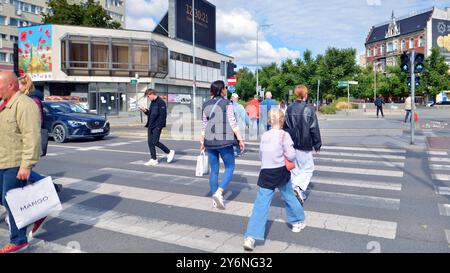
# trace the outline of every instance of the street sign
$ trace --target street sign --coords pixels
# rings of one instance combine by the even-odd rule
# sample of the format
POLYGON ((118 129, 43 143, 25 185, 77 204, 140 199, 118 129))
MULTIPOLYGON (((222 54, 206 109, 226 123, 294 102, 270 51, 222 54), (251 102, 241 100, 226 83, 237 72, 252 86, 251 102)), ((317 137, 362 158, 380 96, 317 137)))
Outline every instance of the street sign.
POLYGON ((131 85, 137 85, 138 84, 138 80, 136 79, 131 79, 130 82, 131 85))
POLYGON ((358 85, 358 82, 356 81, 349 81, 348 83, 351 85, 358 85))
POLYGON ((236 87, 234 86, 229 86, 228 89, 231 93, 234 93, 236 91, 236 87))
POLYGON ((234 76, 227 79, 227 81, 228 85, 230 86, 234 86, 237 82, 236 76, 235 78, 234 76))
POLYGON ((339 81, 338 84, 338 88, 343 88, 347 87, 348 84, 347 81, 339 81))

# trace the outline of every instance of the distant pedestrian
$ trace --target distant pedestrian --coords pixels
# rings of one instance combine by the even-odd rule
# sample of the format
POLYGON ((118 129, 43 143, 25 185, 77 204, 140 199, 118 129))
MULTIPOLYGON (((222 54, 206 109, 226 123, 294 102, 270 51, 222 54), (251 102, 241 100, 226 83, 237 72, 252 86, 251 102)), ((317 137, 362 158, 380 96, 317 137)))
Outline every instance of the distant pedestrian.
MULTIPOLYGON (((249 118, 244 108, 239 102, 239 96, 237 93, 233 93, 231 97, 231 99, 237 124, 238 124, 239 130, 243 139, 245 140, 245 132, 250 123, 249 118)), ((241 153, 239 145, 234 146, 235 154, 236 158, 237 157, 241 156, 241 153)))
POLYGON ((272 109, 268 115, 269 122, 272 126, 272 129, 264 133, 261 138, 260 152, 261 168, 258 180, 259 189, 253 207, 253 211, 248 223, 243 246, 245 250, 253 250, 255 246, 256 240, 265 240, 265 228, 268 218, 270 205, 276 188, 279 189, 284 198, 286 212, 288 223, 292 225, 292 232, 300 232, 305 226, 304 222, 305 216, 303 208, 294 196, 291 180, 291 172, 286 168, 285 159, 292 161, 296 159, 296 152, 294 148, 294 144, 289 134, 282 130, 284 115, 281 109, 272 109))
POLYGON ((261 102, 260 107, 260 134, 262 134, 267 131, 270 130, 270 124, 268 124, 268 121, 267 116, 269 111, 274 107, 278 108, 279 107, 278 103, 274 100, 272 98, 272 93, 270 92, 266 92, 265 96, 265 100, 261 102))
POLYGON ((375 100, 375 102, 374 103, 377 108, 377 119, 379 116, 380 111, 383 118, 384 118, 383 108, 383 104, 385 104, 385 103, 381 95, 375 100))
POLYGON ((405 101, 405 105, 404 105, 406 113, 405 120, 404 122, 407 123, 409 118, 409 122, 411 122, 412 114, 411 116, 412 106, 412 100, 411 96, 408 96, 405 101))
POLYGON ((40 115, 39 110, 35 103, 28 97, 20 92, 17 78, 13 72, 0 72, 0 98, 3 102, 0 107, 0 188, 2 205, 6 207, 10 225, 10 243, 0 249, 0 253, 11 253, 25 250, 28 246, 28 240, 26 234, 27 228, 18 229, 6 200, 6 195, 9 190, 23 187, 30 178, 31 174, 31 169, 38 163, 40 148, 40 115))
POLYGON ((259 128, 260 108, 260 104, 258 96, 255 95, 253 99, 248 102, 246 109, 247 113, 249 117, 250 121, 249 135, 251 140, 257 139, 259 128))
POLYGON ((280 104, 280 108, 283 112, 283 114, 285 114, 288 106, 286 100, 282 100, 280 104))
POLYGON ((295 88, 294 93, 297 99, 296 102, 290 105, 287 110, 283 129, 289 133, 294 143, 294 147, 296 150, 296 158, 295 162, 296 168, 292 172, 292 182, 296 196, 301 204, 303 205, 307 197, 305 193, 310 183, 314 170, 313 150, 317 153, 319 153, 322 145, 319 125, 315 110, 312 106, 307 104, 308 92, 307 86, 300 85, 295 88))
POLYGON ((150 108, 139 108, 143 113, 149 117, 145 126, 148 130, 148 145, 150 150, 151 158, 148 162, 143 165, 150 166, 155 166, 159 164, 156 153, 156 147, 160 148, 163 152, 167 154, 167 163, 171 163, 173 161, 175 154, 175 150, 169 150, 165 145, 160 142, 161 132, 162 134, 162 129, 166 127, 167 111, 166 102, 165 104, 164 100, 157 95, 157 91, 153 89, 148 89, 145 93, 145 97, 147 97, 151 102, 150 108))
POLYGON ((235 160, 233 146, 238 144, 242 153, 245 149, 245 144, 236 121, 232 104, 229 100, 225 98, 227 90, 223 81, 216 81, 211 84, 210 92, 212 98, 203 104, 202 119, 203 119, 200 146, 201 151, 207 151, 211 171, 209 180, 210 186, 210 191, 213 197, 213 206, 224 211, 225 207, 223 197, 223 193, 227 188, 232 179, 235 167, 235 160), (222 182, 219 187, 218 181, 220 164, 219 159, 219 155, 222 159, 225 166, 225 171, 222 177, 222 182))

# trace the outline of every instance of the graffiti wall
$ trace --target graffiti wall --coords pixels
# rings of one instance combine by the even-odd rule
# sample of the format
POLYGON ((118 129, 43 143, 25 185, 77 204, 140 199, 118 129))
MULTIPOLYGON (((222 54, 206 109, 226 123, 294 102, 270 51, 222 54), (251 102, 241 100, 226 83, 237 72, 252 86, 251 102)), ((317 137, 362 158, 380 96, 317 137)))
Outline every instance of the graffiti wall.
POLYGON ((44 81, 52 79, 52 53, 51 49, 52 37, 51 25, 39 25, 41 26, 22 27, 18 29, 19 39, 18 47, 19 67, 19 75, 29 74, 34 81, 44 81))

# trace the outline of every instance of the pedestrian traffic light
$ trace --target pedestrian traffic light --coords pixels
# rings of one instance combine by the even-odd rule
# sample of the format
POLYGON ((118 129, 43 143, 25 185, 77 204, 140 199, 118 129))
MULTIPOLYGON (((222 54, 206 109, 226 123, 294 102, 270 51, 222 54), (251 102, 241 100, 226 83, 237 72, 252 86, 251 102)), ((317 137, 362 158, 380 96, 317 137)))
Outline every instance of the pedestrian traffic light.
POLYGON ((237 67, 234 63, 230 62, 228 62, 227 65, 227 78, 228 78, 232 77, 236 75, 235 68, 237 67))
POLYGON ((422 73, 424 69, 424 58, 425 60, 424 54, 419 53, 415 56, 414 65, 414 73, 422 73))
MULTIPOLYGON (((418 87, 420 84, 420 78, 419 76, 415 76, 415 87, 418 87)), ((408 77, 407 79, 407 83, 408 87, 411 87, 411 77, 408 77)))
POLYGON ((400 67, 402 72, 409 73, 410 71, 410 58, 406 52, 404 52, 401 56, 401 65, 400 67))

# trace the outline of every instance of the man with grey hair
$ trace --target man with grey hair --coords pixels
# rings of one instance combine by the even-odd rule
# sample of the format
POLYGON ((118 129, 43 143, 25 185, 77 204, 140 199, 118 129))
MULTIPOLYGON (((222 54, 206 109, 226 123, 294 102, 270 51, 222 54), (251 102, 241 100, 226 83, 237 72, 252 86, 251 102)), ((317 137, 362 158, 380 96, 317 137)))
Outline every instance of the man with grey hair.
POLYGON ((272 107, 279 107, 278 103, 274 100, 272 98, 272 93, 270 92, 266 92, 265 97, 266 99, 261 102, 260 107, 260 135, 261 135, 265 132, 271 129, 271 127, 268 123, 268 114, 272 107))
POLYGON ((11 233, 10 238, 10 243, 0 249, 0 253, 10 253, 22 251, 28 247, 28 243, 26 235, 26 228, 18 229, 5 198, 8 191, 12 189, 23 187, 26 181, 30 178, 31 172, 31 168, 38 162, 40 149, 40 114, 38 108, 32 99, 18 91, 19 89, 17 78, 13 72, 0 72, 0 100, 3 101, 0 105, 0 156, 0 189, 2 200, 2 204, 6 209, 8 213, 11 233))

